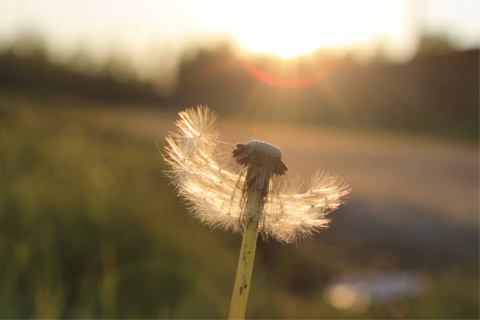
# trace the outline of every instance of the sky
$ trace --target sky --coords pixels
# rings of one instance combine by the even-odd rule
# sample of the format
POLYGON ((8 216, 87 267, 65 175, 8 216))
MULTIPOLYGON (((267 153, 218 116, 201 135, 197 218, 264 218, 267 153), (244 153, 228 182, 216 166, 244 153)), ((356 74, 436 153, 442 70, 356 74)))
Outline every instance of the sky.
POLYGON ((383 54, 395 61, 405 61, 415 52, 418 34, 423 30, 448 35, 460 49, 478 47, 480 38, 480 0, 319 0, 315 1, 299 0, 272 1, 195 0, 104 0, 100 1, 84 0, 0 0, 0 47, 8 47, 19 34, 33 32, 42 37, 51 51, 60 58, 66 59, 79 49, 86 52, 100 63, 113 55, 128 57, 141 79, 149 79, 159 73, 173 76, 177 65, 186 49, 214 47, 226 39, 230 39, 241 53, 265 53, 285 57, 306 54, 319 48, 349 49, 360 58, 370 57, 381 44, 383 54))

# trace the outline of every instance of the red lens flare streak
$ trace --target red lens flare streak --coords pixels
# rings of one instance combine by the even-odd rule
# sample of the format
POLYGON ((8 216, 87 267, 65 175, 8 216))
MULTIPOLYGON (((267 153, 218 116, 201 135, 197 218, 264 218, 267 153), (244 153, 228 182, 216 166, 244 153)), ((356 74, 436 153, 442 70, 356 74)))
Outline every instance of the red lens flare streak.
POLYGON ((292 77, 280 77, 269 73, 261 69, 245 59, 241 59, 241 63, 244 69, 255 78, 264 83, 270 86, 280 87, 293 89, 298 88, 307 87, 321 81, 327 77, 331 72, 334 67, 334 63, 332 62, 326 63, 325 65, 317 67, 318 69, 313 73, 309 75, 301 77, 296 76, 292 77))

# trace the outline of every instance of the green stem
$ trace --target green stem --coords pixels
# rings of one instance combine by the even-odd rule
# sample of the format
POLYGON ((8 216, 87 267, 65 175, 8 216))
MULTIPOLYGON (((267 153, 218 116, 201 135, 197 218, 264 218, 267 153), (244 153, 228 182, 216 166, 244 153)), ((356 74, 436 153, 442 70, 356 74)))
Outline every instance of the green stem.
POLYGON ((245 317, 248 296, 251 283, 251 277, 253 268, 258 232, 258 227, 260 215, 263 209, 263 198, 261 190, 256 192, 248 192, 247 196, 245 218, 244 230, 237 270, 230 308, 229 319, 244 319, 245 317))

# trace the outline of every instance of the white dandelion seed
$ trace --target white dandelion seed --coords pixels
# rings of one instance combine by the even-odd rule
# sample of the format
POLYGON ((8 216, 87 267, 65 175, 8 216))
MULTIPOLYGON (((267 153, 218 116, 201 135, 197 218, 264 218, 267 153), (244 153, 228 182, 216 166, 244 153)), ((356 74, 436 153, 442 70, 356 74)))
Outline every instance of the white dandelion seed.
POLYGON ((246 190, 261 191, 262 205, 259 215, 258 230, 264 238, 271 237, 283 243, 292 243, 301 238, 308 237, 328 224, 327 214, 338 207, 342 202, 342 197, 351 191, 340 178, 319 171, 308 181, 290 172, 281 159, 282 153, 279 148, 265 142, 257 141, 234 145, 222 142, 215 128, 216 115, 207 107, 199 106, 179 113, 181 119, 176 122, 179 132, 170 134, 166 139, 168 144, 164 158, 171 168, 167 172, 181 197, 187 200, 194 217, 214 228, 218 227, 227 230, 242 233, 245 216, 246 190))

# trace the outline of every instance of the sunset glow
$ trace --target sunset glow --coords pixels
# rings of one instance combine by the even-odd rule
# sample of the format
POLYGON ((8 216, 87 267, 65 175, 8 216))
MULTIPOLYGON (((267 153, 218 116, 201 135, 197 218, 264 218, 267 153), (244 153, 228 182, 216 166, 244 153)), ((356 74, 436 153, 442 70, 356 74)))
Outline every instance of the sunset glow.
MULTIPOLYGON (((335 0, 284 0, 280 1, 264 0, 260 1, 246 0, 160 0, 117 1, 113 0, 93 1, 31 0, 21 1, 1 0, 0 5, 0 51, 8 48, 25 35, 32 35, 46 42, 49 53, 54 59, 67 61, 78 52, 86 52, 98 69, 113 56, 129 59, 138 77, 144 81, 161 81, 173 85, 178 68, 185 54, 194 56, 197 50, 210 50, 226 42, 244 58, 267 54, 286 60, 311 53, 320 49, 335 53, 346 53, 361 61, 369 61, 379 55, 397 63, 408 61, 416 52, 419 40, 423 34, 435 34, 447 37, 457 49, 478 48, 479 30, 478 15, 480 2, 476 0, 335 0)), ((282 79, 268 82, 291 86, 291 80, 289 76, 286 82, 282 79)), ((264 69, 259 78, 272 78, 264 69)), ((309 79, 317 79, 323 75, 304 75, 309 79)), ((309 83, 302 80, 294 85, 309 83)))
POLYGON ((260 53, 273 55, 281 57, 291 57, 309 53, 321 48, 339 48, 375 39, 382 31, 381 27, 388 15, 390 9, 388 2, 370 1, 271 1, 244 1, 240 3, 224 2, 216 3, 212 10, 211 19, 227 29, 241 50, 251 53, 260 53))

